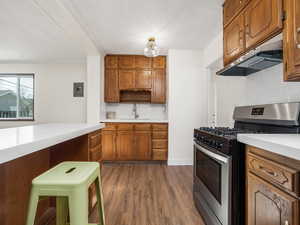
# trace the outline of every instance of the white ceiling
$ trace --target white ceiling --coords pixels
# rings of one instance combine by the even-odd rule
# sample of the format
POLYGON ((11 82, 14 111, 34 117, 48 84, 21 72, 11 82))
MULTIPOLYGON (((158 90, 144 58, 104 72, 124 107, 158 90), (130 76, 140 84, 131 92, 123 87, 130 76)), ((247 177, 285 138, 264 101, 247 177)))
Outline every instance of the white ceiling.
POLYGON ((165 52, 170 48, 183 49, 201 49, 221 30, 221 5, 224 0, 154 0, 150 1, 144 0, 29 0, 0 0, 0 62, 31 61, 35 62, 56 61, 78 61, 83 59, 95 45, 99 51, 103 50, 107 53, 142 53, 148 37, 155 36, 159 45, 165 52))
POLYGON ((108 53, 131 53, 141 52, 144 47, 148 38, 152 36, 156 37, 160 47, 165 50, 172 48, 181 49, 201 49, 221 30, 222 22, 222 0, 124 0, 63 0, 75 17, 87 31, 91 38, 96 44, 98 48, 102 48, 108 53))

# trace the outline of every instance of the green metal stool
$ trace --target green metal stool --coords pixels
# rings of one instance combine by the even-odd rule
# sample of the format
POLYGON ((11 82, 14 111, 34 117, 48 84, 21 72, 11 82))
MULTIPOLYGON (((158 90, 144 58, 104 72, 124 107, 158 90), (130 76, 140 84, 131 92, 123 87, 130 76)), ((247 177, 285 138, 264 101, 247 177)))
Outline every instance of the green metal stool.
POLYGON ((95 162, 63 162, 39 176, 32 181, 32 186, 26 225, 34 225, 35 216, 39 199, 41 197, 46 197, 55 196, 56 198, 56 225, 64 225, 68 224, 68 214, 70 219, 70 225, 88 225, 88 190, 91 184, 95 182, 96 186, 97 201, 99 213, 99 225, 105 225, 104 209, 103 204, 103 199, 101 187, 101 180, 99 163, 95 162))

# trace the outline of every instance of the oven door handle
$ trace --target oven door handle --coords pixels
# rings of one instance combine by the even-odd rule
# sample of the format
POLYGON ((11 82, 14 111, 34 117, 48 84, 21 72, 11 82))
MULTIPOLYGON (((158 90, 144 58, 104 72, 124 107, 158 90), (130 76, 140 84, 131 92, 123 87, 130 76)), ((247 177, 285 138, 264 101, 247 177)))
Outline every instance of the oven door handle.
POLYGON ((231 157, 226 157, 221 155, 208 150, 207 150, 201 146, 194 142, 194 144, 197 149, 198 150, 214 159, 222 162, 227 164, 229 162, 230 158, 231 157))

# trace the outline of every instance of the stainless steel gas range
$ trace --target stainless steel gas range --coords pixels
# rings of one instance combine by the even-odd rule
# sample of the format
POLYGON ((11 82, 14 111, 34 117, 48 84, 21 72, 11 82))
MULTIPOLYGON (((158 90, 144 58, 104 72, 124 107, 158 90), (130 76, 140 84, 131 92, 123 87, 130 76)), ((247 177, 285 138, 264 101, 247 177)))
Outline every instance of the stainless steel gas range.
POLYGON ((194 184, 193 191, 195 204, 207 225, 241 225, 245 224, 244 218, 245 208, 245 158, 244 145, 237 141, 237 134, 242 133, 300 133, 300 124, 299 120, 300 110, 300 103, 283 103, 279 104, 274 104, 253 106, 237 107, 235 108, 233 117, 235 121, 234 128, 215 127, 213 128, 204 127, 194 130, 194 184))

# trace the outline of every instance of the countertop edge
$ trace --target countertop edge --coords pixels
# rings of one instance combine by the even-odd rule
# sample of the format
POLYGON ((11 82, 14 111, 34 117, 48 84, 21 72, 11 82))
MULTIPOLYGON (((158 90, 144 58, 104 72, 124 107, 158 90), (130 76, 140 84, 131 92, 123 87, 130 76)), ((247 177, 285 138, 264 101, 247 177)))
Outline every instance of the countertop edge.
POLYGON ((169 121, 167 120, 130 120, 114 119, 103 119, 105 120, 100 120, 101 123, 169 123, 169 121))
MULTIPOLYGON (((0 164, 2 164, 16 159, 33 153, 47 148, 55 145, 87 134, 101 129, 105 127, 104 124, 99 123, 99 124, 90 125, 90 126, 76 130, 70 131, 63 134, 57 135, 47 138, 30 142, 24 144, 20 144, 15 146, 5 148, 0 150, 1 155, 5 154, 5 158, 0 158, 0 164)), ((86 124, 84 125, 88 125, 90 124, 86 124)))
POLYGON ((271 152, 284 156, 298 160, 300 160, 300 149, 292 147, 287 145, 271 142, 266 140, 258 139, 254 137, 252 137, 246 134, 238 134, 238 138, 237 136, 239 142, 252 146, 271 152))

